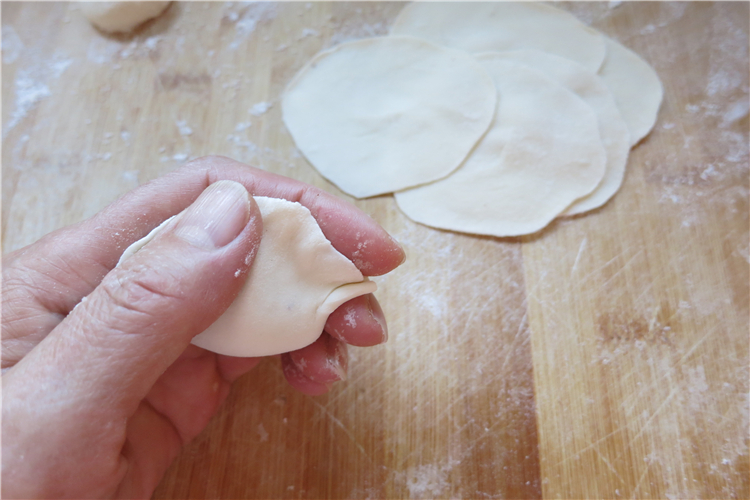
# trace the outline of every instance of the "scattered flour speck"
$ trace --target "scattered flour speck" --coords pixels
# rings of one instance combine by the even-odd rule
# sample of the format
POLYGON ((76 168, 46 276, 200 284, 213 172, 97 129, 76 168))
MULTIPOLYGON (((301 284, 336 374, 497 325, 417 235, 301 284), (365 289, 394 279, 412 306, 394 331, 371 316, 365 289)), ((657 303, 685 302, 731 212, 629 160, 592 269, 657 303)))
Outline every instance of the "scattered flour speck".
POLYGON ((264 114, 272 107, 271 103, 264 101, 255 104, 249 109, 249 113, 254 116, 260 116, 264 114))
POLYGON ((241 132, 246 130, 252 126, 252 123, 248 121, 249 122, 241 122, 237 124, 234 130, 234 132, 241 132))
POLYGON ((262 423, 259 423, 257 429, 257 434, 258 432, 260 442, 265 442, 269 440, 269 434, 264 427, 262 423))
POLYGON ((344 319, 347 325, 352 328, 356 328, 357 324, 355 314, 355 310, 356 309, 352 308, 347 311, 347 312, 344 317, 344 319))
POLYGON ((186 121, 182 120, 178 120, 177 122, 176 120, 176 125, 178 128, 180 135, 184 136, 188 136, 192 135, 193 131, 191 127, 188 126, 186 121))
POLYGON ((128 170, 122 172, 121 176, 123 180, 136 186, 139 184, 139 178, 140 170, 128 170))

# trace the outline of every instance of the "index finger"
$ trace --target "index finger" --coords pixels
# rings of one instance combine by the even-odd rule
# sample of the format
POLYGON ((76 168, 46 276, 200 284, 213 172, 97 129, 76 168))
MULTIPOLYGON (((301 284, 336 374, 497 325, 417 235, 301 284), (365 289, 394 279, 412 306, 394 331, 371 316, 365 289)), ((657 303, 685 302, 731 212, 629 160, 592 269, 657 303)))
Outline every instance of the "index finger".
POLYGON ((280 198, 298 202, 308 208, 333 246, 356 265, 364 275, 373 276, 383 274, 392 270, 404 260, 404 251, 375 221, 354 206, 315 187, 292 179, 260 170, 224 157, 212 156, 195 160, 177 170, 143 185, 128 193, 91 218, 49 234, 37 243, 7 256, 6 269, 17 261, 22 267, 32 269, 49 282, 53 289, 62 286, 67 292, 44 298, 45 306, 50 311, 67 312, 92 291, 107 272, 114 268, 124 249, 145 235, 163 221, 185 209, 212 183, 225 179, 237 181, 244 185, 252 195, 280 198))

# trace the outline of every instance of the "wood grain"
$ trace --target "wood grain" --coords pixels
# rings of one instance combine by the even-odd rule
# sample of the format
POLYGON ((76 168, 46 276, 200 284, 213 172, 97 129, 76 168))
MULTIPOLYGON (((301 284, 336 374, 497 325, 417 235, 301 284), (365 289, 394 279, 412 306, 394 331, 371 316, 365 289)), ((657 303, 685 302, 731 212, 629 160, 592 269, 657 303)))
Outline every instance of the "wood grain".
MULTIPOLYGON (((155 498, 750 498, 748 439, 749 286, 748 217, 748 3, 561 3, 586 22, 637 51, 656 68, 665 86, 665 98, 655 130, 632 151, 624 187, 611 202, 594 213, 556 222, 537 235, 515 239, 484 238, 428 229, 404 218, 389 195, 355 202, 405 244, 410 260, 393 274, 379 279, 379 297, 389 319, 390 339, 386 345, 367 349, 351 348, 350 378, 323 397, 307 398, 288 389, 276 359, 269 359, 237 383, 223 408, 206 430, 179 456, 155 493, 155 498)), ((402 3, 178 3, 130 37, 107 37, 89 27, 75 4, 3 2, 3 138, 2 233, 4 253, 22 247, 52 230, 90 216, 123 193, 200 155, 221 154, 308 182, 352 201, 318 175, 300 155, 280 120, 278 98, 289 79, 317 51, 349 39, 385 34, 402 3), (272 103, 268 112, 257 117, 248 111, 258 102, 272 103)))

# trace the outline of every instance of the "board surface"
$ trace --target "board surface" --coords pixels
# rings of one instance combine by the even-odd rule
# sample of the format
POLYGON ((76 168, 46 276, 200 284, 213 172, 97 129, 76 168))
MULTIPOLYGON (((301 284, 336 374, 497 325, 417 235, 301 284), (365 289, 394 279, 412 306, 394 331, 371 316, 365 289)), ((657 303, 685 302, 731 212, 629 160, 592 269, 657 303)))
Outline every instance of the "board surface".
MULTIPOLYGON (((748 268, 748 3, 606 3, 557 4, 638 52, 656 68, 665 86, 665 98, 655 130, 632 151, 623 188, 609 204, 588 215, 557 222, 537 235, 512 239, 476 237, 426 228, 404 218, 389 195, 355 202, 400 240, 410 256, 406 264, 378 282, 380 299, 391 326, 389 343, 369 349, 351 348, 350 377, 325 396, 310 398, 293 392, 285 382, 277 359, 269 359, 239 381, 211 425, 178 457, 154 495, 161 498, 750 498, 748 439, 749 279, 748 268)), ((49 231, 89 217, 123 193, 198 156, 220 154, 311 183, 351 201, 316 173, 298 152, 280 119, 279 97, 287 82, 316 52, 344 41, 386 33, 402 3, 178 3, 130 37, 106 37, 89 26, 75 4, 2 2, 3 65, 2 237, 4 254, 31 243, 49 231)))

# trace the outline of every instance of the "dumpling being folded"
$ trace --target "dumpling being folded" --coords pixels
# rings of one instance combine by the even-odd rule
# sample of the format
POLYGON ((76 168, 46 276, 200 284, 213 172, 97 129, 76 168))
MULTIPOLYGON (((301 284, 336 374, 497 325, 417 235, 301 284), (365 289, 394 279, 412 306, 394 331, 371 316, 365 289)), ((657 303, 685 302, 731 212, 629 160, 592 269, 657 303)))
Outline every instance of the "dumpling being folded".
MULTIPOLYGON (((282 353, 299 349, 313 343, 321 334, 328 316, 340 305, 353 298, 376 291, 377 285, 362 275, 353 263, 335 249, 326 238, 307 208, 298 203, 275 198, 255 197, 263 219, 263 234, 259 249, 244 286, 235 300, 222 316, 207 329, 192 340, 193 344, 220 354, 241 357, 255 357, 282 353)), ((139 250, 176 218, 169 219, 126 249, 117 265, 139 250)))

